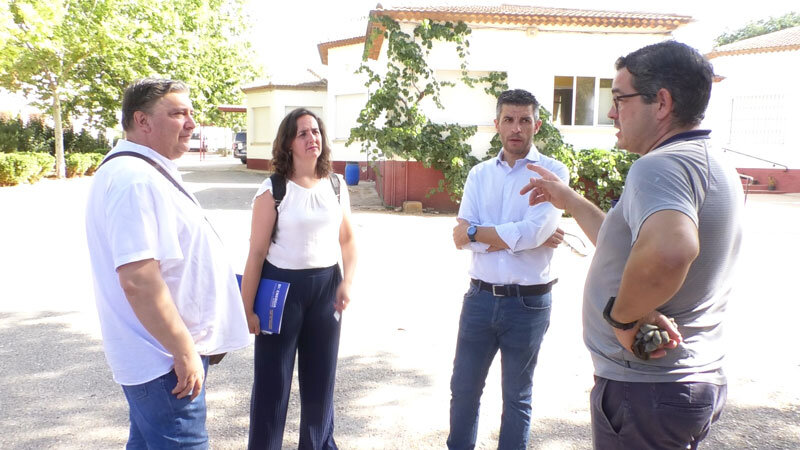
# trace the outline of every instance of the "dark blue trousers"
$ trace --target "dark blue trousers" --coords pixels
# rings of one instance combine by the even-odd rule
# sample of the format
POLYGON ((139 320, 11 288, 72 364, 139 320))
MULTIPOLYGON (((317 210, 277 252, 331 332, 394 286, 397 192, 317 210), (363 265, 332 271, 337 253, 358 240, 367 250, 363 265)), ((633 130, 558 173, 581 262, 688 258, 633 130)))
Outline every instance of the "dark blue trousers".
POLYGON ((297 270, 281 269, 265 261, 261 277, 290 282, 280 334, 272 335, 259 335, 255 337, 254 378, 251 400, 249 440, 249 449, 281 449, 296 353, 297 357, 301 411, 299 449, 337 449, 333 436, 334 426, 333 397, 341 324, 334 316, 334 305, 336 289, 341 281, 341 274, 338 265, 325 268, 297 270))
POLYGON ((616 381, 595 376, 595 384, 590 395, 593 442, 593 448, 597 450, 626 450, 630 449, 669 450, 697 449, 700 443, 708 434, 711 424, 719 418, 727 397, 727 386, 696 382, 651 383, 616 381))

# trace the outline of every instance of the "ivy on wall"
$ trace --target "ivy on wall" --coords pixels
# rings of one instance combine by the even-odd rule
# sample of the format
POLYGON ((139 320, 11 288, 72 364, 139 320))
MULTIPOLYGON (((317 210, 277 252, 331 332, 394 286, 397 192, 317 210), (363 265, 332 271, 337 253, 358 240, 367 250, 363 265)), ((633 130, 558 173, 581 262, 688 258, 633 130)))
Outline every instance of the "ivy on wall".
MULTIPOLYGON (((462 22, 455 23, 424 20, 414 28, 412 34, 405 33, 396 21, 386 15, 370 18, 376 25, 366 42, 363 61, 356 73, 366 75, 369 98, 357 121, 359 126, 352 128, 346 146, 357 142, 372 161, 394 157, 421 162, 424 166, 442 171, 444 179, 430 193, 447 191, 455 202, 460 201, 466 179, 471 168, 480 161, 471 154, 472 149, 467 142, 477 132, 477 127, 446 123, 434 123, 423 112, 421 102, 429 97, 438 108, 443 109, 440 93, 442 88, 454 86, 453 82, 439 81, 426 61, 435 42, 447 42, 455 44, 455 51, 460 61, 461 81, 471 88, 483 87, 486 93, 495 97, 508 88, 505 72, 491 72, 485 77, 470 77, 467 68, 470 28, 462 22), (387 63, 385 74, 378 73, 367 64, 367 56, 376 40, 382 33, 386 46, 387 63)), ((540 107, 541 128, 535 137, 535 145, 540 152, 564 162, 570 170, 570 185, 603 209, 608 211, 612 200, 620 196, 626 172, 637 156, 624 151, 595 149, 576 151, 567 143, 550 119, 551 114, 546 108, 540 107)), ((496 133, 490 143, 490 148, 484 160, 496 156, 502 145, 496 133)))
POLYGON ((375 32, 367 38, 365 49, 367 55, 379 34, 383 34, 387 49, 386 74, 379 74, 364 61, 356 72, 367 76, 366 86, 371 94, 358 119, 358 126, 352 129, 346 145, 358 142, 371 160, 396 157, 419 161, 426 167, 437 169, 443 173, 444 179, 430 193, 448 191, 453 201, 459 201, 468 172, 478 161, 467 142, 477 131, 476 126, 463 126, 452 123, 434 123, 423 112, 421 102, 428 97, 439 108, 443 109, 440 93, 442 88, 454 86, 453 82, 439 81, 426 61, 435 42, 455 43, 455 50, 460 61, 461 81, 471 87, 482 86, 487 93, 496 96, 507 88, 505 72, 492 72, 484 77, 470 77, 467 71, 467 63, 470 28, 462 22, 455 23, 424 20, 415 27, 412 34, 405 33, 396 21, 386 15, 371 18, 376 23, 375 32))

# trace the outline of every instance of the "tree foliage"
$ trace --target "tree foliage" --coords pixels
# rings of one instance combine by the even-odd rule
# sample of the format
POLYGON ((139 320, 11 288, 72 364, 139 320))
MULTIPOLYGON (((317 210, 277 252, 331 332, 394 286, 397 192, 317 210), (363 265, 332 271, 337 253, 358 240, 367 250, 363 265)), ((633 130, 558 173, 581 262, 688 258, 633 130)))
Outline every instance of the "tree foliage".
POLYGON ((472 31, 462 22, 455 24, 450 22, 440 23, 424 19, 410 34, 403 31, 398 23, 388 16, 378 16, 371 19, 376 23, 375 32, 366 42, 364 62, 355 73, 366 74, 370 96, 358 119, 359 126, 352 129, 346 145, 359 141, 364 152, 372 159, 397 157, 416 160, 443 173, 445 179, 431 192, 447 190, 455 201, 459 201, 469 170, 478 162, 466 141, 476 133, 477 127, 446 123, 433 123, 423 112, 422 101, 429 98, 437 108, 442 108, 440 93, 443 87, 454 86, 454 82, 438 81, 426 62, 435 41, 452 43, 461 62, 461 81, 470 86, 483 86, 487 93, 496 96, 506 88, 505 73, 493 72, 485 77, 475 78, 468 75, 466 62, 469 44, 467 37, 472 31), (378 73, 368 65, 366 57, 378 33, 382 33, 386 43, 388 61, 385 74, 378 73))
POLYGON ((770 33, 791 27, 800 26, 800 14, 794 12, 790 12, 778 17, 772 17, 751 22, 739 29, 731 32, 726 32, 722 34, 715 39, 716 46, 720 46, 746 39, 770 33))
POLYGON ((15 92, 22 92, 53 117, 55 128, 55 147, 58 175, 64 175, 62 119, 68 124, 78 116, 84 117, 92 128, 101 129, 116 124, 124 87, 135 79, 147 76, 159 76, 184 80, 191 86, 198 121, 202 123, 227 122, 213 106, 220 103, 236 103, 242 98, 237 85, 255 76, 249 49, 240 37, 246 28, 241 16, 242 0, 55 0, 46 3, 40 0, 12 0, 5 6, 0 6, 0 86, 15 92))

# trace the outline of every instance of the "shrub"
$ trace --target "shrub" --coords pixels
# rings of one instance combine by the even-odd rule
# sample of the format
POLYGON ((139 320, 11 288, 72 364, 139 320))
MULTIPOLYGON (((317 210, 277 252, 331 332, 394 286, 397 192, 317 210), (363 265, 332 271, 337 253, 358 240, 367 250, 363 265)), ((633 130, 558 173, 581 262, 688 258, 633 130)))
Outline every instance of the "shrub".
POLYGON ((47 153, 39 152, 35 152, 27 154, 37 162, 38 170, 31 175, 28 182, 33 183, 44 177, 53 173, 55 169, 55 157, 47 153))
POLYGON ((622 150, 587 149, 574 152, 574 166, 570 168, 571 186, 588 199, 605 211, 611 208, 612 201, 620 197, 628 171, 633 162, 638 159, 638 155, 622 150))
POLYGON ((33 174, 39 172, 39 164, 37 159, 29 154, 15 153, 5 153, 0 155, 0 186, 13 186, 28 181, 33 174))
POLYGON ((105 156, 105 153, 99 152, 94 152, 90 153, 85 153, 84 155, 89 161, 89 165, 85 173, 87 175, 92 175, 99 167, 105 156))
POLYGON ((91 164, 91 159, 86 154, 78 153, 70 153, 65 157, 66 169, 66 177, 72 177, 84 175, 91 164))

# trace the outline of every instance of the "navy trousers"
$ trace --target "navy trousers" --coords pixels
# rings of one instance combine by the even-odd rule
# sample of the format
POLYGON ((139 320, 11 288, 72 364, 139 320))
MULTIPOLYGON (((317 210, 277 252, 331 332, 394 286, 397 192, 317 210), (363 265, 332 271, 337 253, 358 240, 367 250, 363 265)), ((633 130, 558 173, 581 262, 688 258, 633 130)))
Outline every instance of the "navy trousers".
POLYGON ((337 449, 333 436, 334 426, 333 397, 341 324, 334 316, 334 304, 336 290, 342 278, 338 265, 325 268, 297 270, 281 269, 265 261, 261 277, 290 282, 280 334, 272 335, 259 335, 255 337, 254 378, 251 400, 249 440, 249 449, 281 449, 296 353, 297 357, 301 411, 299 449, 337 449))
POLYGON ((597 450, 626 450, 630 449, 671 450, 696 449, 709 432, 710 427, 720 416, 727 397, 727 386, 696 382, 651 383, 615 381, 595 376, 595 384, 590 395, 593 442, 593 448, 597 450))

